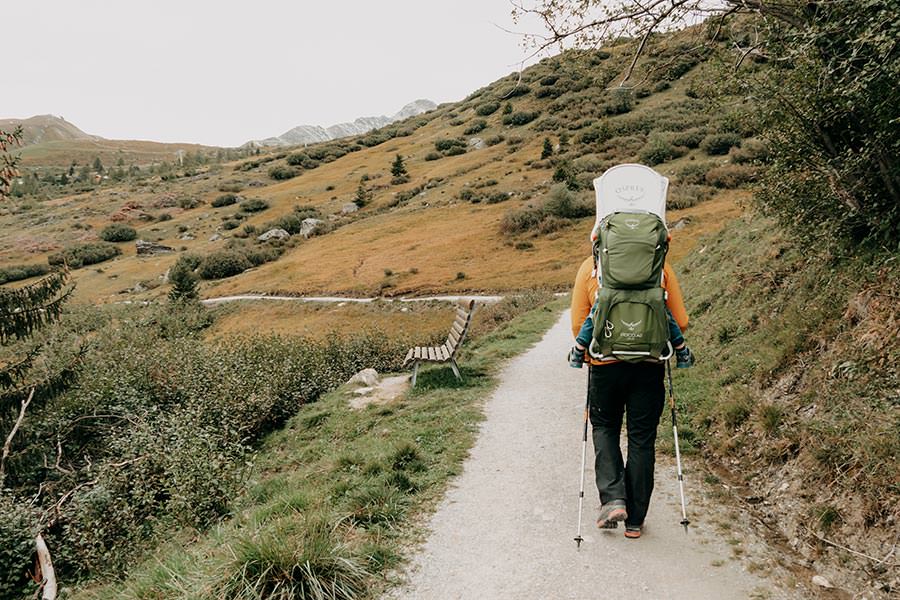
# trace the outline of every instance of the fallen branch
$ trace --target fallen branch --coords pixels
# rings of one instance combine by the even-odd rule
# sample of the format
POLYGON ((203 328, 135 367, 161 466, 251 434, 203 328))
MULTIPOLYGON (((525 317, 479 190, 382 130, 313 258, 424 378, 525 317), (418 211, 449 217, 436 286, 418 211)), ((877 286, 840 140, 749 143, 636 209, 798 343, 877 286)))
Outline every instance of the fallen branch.
POLYGON ((54 569, 48 548, 40 532, 36 538, 36 547, 39 571, 41 578, 42 596, 42 600, 56 600, 57 592, 57 583, 54 569))
POLYGON ((17 419, 6 439, 0 457, 0 488, 2 488, 5 480, 5 463, 10 453, 13 440, 24 419, 28 407, 34 396, 35 388, 32 387, 28 396, 21 404, 19 414, 17 419))
POLYGON ((827 544, 845 551, 857 556, 868 559, 878 565, 885 564, 894 567, 900 566, 900 563, 886 563, 887 559, 893 554, 896 547, 896 543, 892 549, 884 558, 879 559, 839 544, 828 539, 812 531, 810 531, 814 537, 827 544))

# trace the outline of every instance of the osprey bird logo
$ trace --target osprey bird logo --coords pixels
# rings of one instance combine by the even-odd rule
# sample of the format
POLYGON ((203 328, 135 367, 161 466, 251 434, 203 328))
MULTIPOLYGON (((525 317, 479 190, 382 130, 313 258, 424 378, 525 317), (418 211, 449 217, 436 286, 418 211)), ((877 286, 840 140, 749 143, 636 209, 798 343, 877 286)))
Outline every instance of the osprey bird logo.
POLYGON ((634 230, 640 225, 640 221, 636 219, 627 219, 624 223, 629 229, 634 230))
POLYGON ((627 327, 630 331, 634 331, 636 327, 642 323, 642 320, 639 320, 639 321, 631 323, 623 321, 622 322, 623 325, 627 327))

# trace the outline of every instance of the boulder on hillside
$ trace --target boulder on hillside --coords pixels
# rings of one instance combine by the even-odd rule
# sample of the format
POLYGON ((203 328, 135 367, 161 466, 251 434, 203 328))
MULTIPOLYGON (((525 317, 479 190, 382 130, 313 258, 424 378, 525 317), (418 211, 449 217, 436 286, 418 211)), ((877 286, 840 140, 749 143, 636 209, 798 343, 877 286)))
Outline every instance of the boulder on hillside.
POLYGON ((350 202, 352 203, 347 203, 342 206, 341 213, 344 214, 350 214, 358 211, 359 207, 354 203, 350 202))
POLYGON ((136 248, 136 252, 138 256, 151 256, 175 252, 174 248, 160 244, 155 242, 151 242, 139 239, 135 242, 136 248))
POLYGON ((273 228, 258 236, 257 239, 259 241, 267 241, 272 239, 276 239, 280 240, 289 238, 290 234, 285 230, 281 228, 273 228))
POLYGON ((347 383, 350 385, 355 385, 370 389, 379 381, 379 376, 376 370, 372 368, 366 368, 355 374, 347 383))
POLYGON ((477 149, 482 149, 485 147, 485 143, 482 138, 478 137, 473 137, 468 140, 468 145, 474 149, 479 150, 477 149))
POLYGON ((309 238, 326 223, 322 219, 308 218, 303 220, 301 224, 300 233, 304 238, 309 238))

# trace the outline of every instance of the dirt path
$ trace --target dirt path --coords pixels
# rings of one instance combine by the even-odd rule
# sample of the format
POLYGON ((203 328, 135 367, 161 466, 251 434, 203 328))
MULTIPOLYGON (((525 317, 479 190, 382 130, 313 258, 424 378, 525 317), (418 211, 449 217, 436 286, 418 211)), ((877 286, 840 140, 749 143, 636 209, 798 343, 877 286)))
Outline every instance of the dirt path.
POLYGON ((658 458, 655 490, 643 537, 639 541, 624 539, 621 528, 613 532, 596 530, 594 522, 599 507, 590 459, 586 471, 584 543, 578 552, 573 539, 576 527, 578 479, 581 451, 581 428, 587 369, 575 370, 568 367, 563 357, 571 342, 567 311, 541 342, 506 366, 500 386, 486 404, 486 420, 463 471, 430 520, 427 540, 412 560, 407 586, 388 594, 392 598, 449 600, 454 599, 734 599, 783 597, 772 584, 746 571, 739 560, 732 559, 732 547, 714 532, 710 519, 691 498, 699 487, 686 461, 686 480, 691 531, 686 536, 679 524, 680 512, 673 462, 663 457, 658 458))

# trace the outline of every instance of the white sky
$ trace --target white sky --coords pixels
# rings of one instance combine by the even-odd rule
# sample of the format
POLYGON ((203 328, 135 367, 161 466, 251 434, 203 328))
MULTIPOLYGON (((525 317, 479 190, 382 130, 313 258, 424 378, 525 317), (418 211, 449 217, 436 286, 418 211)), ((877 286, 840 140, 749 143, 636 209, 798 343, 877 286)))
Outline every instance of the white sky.
POLYGON ((520 38, 497 27, 540 33, 538 23, 513 25, 508 0, 153 0, 22 0, 3 2, 0 25, 4 31, 3 63, 4 78, 0 83, 0 118, 23 118, 38 114, 58 114, 88 133, 114 139, 142 139, 235 146, 254 139, 277 135, 298 124, 329 125, 362 116, 392 114, 414 99, 427 98, 439 103, 461 99, 472 91, 515 70, 529 52, 522 48, 520 38))

